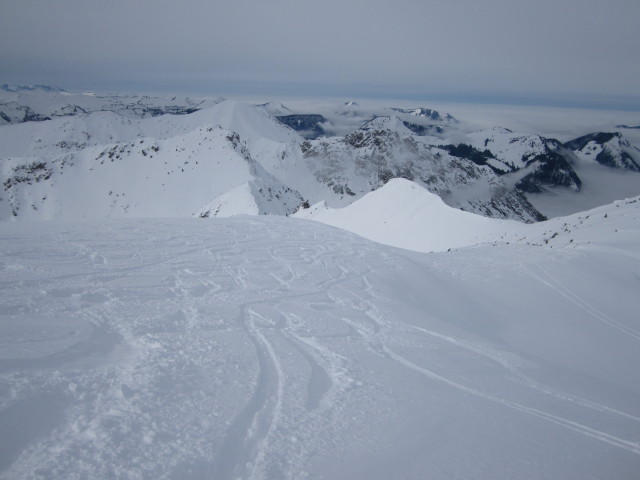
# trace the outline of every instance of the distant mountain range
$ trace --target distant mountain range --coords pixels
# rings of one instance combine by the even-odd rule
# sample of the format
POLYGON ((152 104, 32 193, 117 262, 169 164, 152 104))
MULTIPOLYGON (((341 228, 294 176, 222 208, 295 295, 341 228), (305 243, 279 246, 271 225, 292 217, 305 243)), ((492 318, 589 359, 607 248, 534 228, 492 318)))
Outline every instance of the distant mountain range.
POLYGON ((0 153, 1 177, 0 219, 70 219, 115 217, 228 216, 243 213, 285 215, 322 201, 330 208, 345 207, 397 177, 409 180, 440 196, 447 205, 489 217, 534 222, 559 214, 573 213, 624 197, 640 194, 640 151, 618 131, 592 132, 566 142, 530 133, 520 133, 500 127, 469 133, 464 120, 427 108, 366 107, 354 102, 322 106, 316 111, 297 111, 281 103, 270 102, 257 105, 218 98, 168 97, 121 95, 73 94, 48 86, 12 87, 4 84, 0 90, 0 153))
POLYGON ((66 92, 62 89, 57 87, 45 85, 10 85, 6 83, 0 85, 0 91, 13 93, 24 92, 38 92, 57 93, 61 93, 66 92))

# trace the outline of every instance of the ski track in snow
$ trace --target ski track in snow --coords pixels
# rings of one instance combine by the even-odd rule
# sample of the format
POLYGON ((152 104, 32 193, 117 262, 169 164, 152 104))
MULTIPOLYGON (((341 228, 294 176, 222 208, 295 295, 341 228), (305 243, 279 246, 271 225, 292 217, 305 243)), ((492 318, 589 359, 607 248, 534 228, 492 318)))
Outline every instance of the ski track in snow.
MULTIPOLYGON (((544 433, 541 443, 557 437, 558 458, 569 455, 588 470, 590 454, 566 449, 577 437, 598 442, 586 443, 595 453, 603 444, 616 450, 615 459, 630 469, 640 465, 640 415, 533 379, 537 365, 509 348, 456 330, 443 329, 447 321, 422 310, 413 318, 395 305, 408 264, 420 260, 318 224, 298 222, 290 229, 287 219, 243 219, 196 223, 184 233, 177 231, 193 224, 188 221, 114 222, 109 236, 103 235, 107 227, 63 226, 13 227, 2 234, 0 263, 3 271, 0 326, 7 339, 0 344, 0 427, 16 429, 16 421, 25 424, 12 439, 3 429, 0 453, 0 478, 149 478, 282 479, 331 478, 327 465, 344 450, 361 448, 352 464, 377 455, 363 447, 371 436, 386 445, 383 412, 398 416, 408 415, 384 387, 385 378, 413 378, 400 397, 431 391, 482 410, 487 403, 518 415, 544 433), (400 282, 396 293, 383 278, 400 282), (481 366, 485 376, 466 374, 481 366), (446 358, 458 359, 449 372, 446 358)), ((623 335, 640 340, 639 332, 599 310, 554 277, 536 258, 525 264, 527 273, 572 304, 623 335)), ((439 272, 435 262, 424 262, 428 267, 408 279, 409 284, 424 282, 424 296, 429 297, 428 283, 449 272, 439 272)), ((433 478, 450 478, 444 457, 433 478)), ((349 474, 345 468, 342 478, 372 478, 349 474)), ((421 478, 414 470, 404 477, 421 478)), ((419 308, 428 310, 432 297, 419 308)), ((524 477, 535 478, 539 470, 524 477)))
POLYGON ((539 265, 532 265, 531 269, 527 269, 529 275, 567 299, 591 316, 601 322, 614 328, 640 342, 640 331, 622 323, 617 321, 590 304, 587 300, 573 292, 568 286, 559 281, 551 274, 539 265), (533 269, 540 271, 539 275, 533 271, 533 269))
MULTIPOLYGON (((626 440, 591 428, 571 420, 553 415, 547 412, 543 411, 490 395, 459 383, 416 364, 393 351, 384 340, 384 335, 380 334, 386 323, 381 317, 375 304, 364 299, 353 292, 348 292, 364 303, 366 307, 354 307, 364 310, 367 317, 372 320, 373 330, 343 318, 345 322, 349 323, 365 340, 371 349, 406 367, 423 375, 432 380, 438 381, 463 392, 543 419, 617 447, 622 448, 632 453, 640 455, 640 443, 626 440)), ((525 386, 540 390, 544 390, 541 386, 524 375, 502 358, 479 346, 475 346, 422 328, 408 325, 412 328, 447 342, 455 346, 491 359, 497 362, 512 373, 518 378, 526 381, 525 386)), ((628 419, 640 422, 640 418, 583 400, 577 399, 582 405, 602 411, 624 416, 628 419)), ((614 321, 581 300, 578 302, 571 297, 566 297, 591 313, 597 312, 597 318, 601 320, 605 317, 612 325, 614 321)), ((557 398, 568 401, 577 401, 564 394, 544 389, 557 398)), ((338 298, 334 298, 335 303, 345 303, 338 298)), ((536 267, 544 271, 542 267, 536 267)), ((550 277, 552 276, 545 272, 550 277)))

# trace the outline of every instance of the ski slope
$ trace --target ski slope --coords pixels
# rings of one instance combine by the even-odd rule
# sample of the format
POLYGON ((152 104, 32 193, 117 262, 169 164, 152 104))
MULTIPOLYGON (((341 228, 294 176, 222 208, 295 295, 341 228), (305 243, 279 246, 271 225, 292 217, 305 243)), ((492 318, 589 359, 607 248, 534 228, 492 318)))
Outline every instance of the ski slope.
POLYGON ((236 217, 224 219, 124 219, 82 223, 6 223, 0 233, 0 478, 108 478, 317 479, 586 478, 631 479, 640 471, 640 328, 638 314, 640 203, 634 198, 555 223, 544 223, 508 242, 502 240, 443 253, 424 254, 381 245, 321 223, 283 217, 236 217))

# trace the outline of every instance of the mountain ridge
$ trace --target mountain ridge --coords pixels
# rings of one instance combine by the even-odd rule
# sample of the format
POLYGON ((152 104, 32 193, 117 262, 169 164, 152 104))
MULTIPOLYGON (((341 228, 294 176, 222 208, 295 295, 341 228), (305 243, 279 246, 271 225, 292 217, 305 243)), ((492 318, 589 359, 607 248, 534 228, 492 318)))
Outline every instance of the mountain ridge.
MULTIPOLYGON (((161 155, 148 149, 169 141, 174 157, 166 164, 146 165, 157 170, 151 177, 181 173, 196 155, 209 169, 208 176, 217 177, 208 188, 203 178, 195 182, 203 200, 188 213, 210 215, 220 210, 202 208, 240 184, 273 186, 272 190, 279 193, 267 202, 260 194, 261 186, 254 190, 262 205, 259 214, 291 214, 296 208, 294 201, 314 203, 324 200, 330 207, 344 207, 397 177, 413 181, 441 197, 448 205, 485 216, 533 222, 546 218, 533 203, 545 207, 563 188, 575 192, 577 200, 584 186, 583 171, 598 168, 629 172, 624 193, 631 194, 640 163, 640 151, 619 133, 595 132, 563 143, 537 134, 523 134, 500 128, 461 134, 462 121, 433 109, 371 108, 352 103, 316 110, 321 113, 296 112, 282 103, 253 104, 236 100, 135 96, 108 96, 26 91, 0 94, 0 107, 20 99, 33 99, 21 107, 52 105, 33 113, 41 116, 61 112, 65 114, 0 127, 0 152, 3 190, 0 202, 0 217, 5 220, 23 218, 40 218, 41 212, 74 211, 73 205, 44 206, 54 198, 57 184, 84 196, 87 203, 105 204, 102 192, 118 190, 116 177, 90 195, 84 187, 62 179, 62 175, 86 178, 89 158, 124 162, 137 172, 136 161, 167 155, 165 145, 161 155), (254 179, 224 179, 224 170, 216 172, 212 165, 222 160, 202 150, 203 138, 189 133, 214 127, 227 130, 230 138, 262 168, 254 179), (334 134, 350 125, 354 126, 345 135, 334 134), (72 97, 83 101, 82 106, 67 102, 72 97), (287 121, 269 112, 290 114, 287 121), (300 135, 311 128, 314 133, 306 138, 300 135), (133 148, 142 140, 147 148, 133 148), (179 170, 164 167, 182 165, 179 170)), ((601 181, 593 174, 587 175, 588 188, 614 192, 615 186, 607 184, 614 177, 601 174, 601 181)), ((153 199, 140 199, 120 213, 145 216, 145 203, 157 215, 153 199)), ((225 135, 217 135, 211 151, 224 152, 225 135)), ((166 187, 152 190, 178 198, 181 192, 168 193, 166 187)), ((57 195, 72 203, 73 193, 57 195)), ((181 187, 194 190, 181 182, 170 182, 181 187)), ((129 176, 122 166, 123 179, 129 176)), ((169 212, 187 211, 171 208, 169 212)), ((95 207, 96 214, 105 208, 95 207)))

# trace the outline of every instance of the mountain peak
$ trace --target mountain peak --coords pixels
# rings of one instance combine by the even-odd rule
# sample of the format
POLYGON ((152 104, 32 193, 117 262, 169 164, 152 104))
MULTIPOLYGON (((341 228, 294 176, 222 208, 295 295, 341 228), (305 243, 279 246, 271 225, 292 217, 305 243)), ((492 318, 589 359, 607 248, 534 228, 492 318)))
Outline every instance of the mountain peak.
POLYGON ((447 249, 473 245, 495 238, 497 232, 507 229, 507 225, 514 228, 522 225, 512 221, 491 219, 447 206, 442 199, 416 183, 402 178, 395 178, 390 180, 382 187, 364 196, 347 207, 336 209, 319 206, 296 213, 295 216, 314 220, 344 229, 380 243, 421 252, 446 251, 447 249))
POLYGON ((419 108, 411 108, 407 109, 401 108, 393 108, 391 109, 397 112, 415 117, 441 122, 458 123, 458 121, 451 115, 447 113, 447 114, 442 115, 436 110, 429 108, 417 107, 419 108))
POLYGON ((389 116, 378 116, 364 124, 360 129, 365 131, 384 130, 405 134, 412 135, 415 133, 410 130, 400 118, 394 115, 389 116))
POLYGON ((618 132, 595 132, 572 140, 563 144, 563 146, 574 152, 578 158, 588 161, 594 161, 606 166, 625 169, 640 172, 640 150, 630 144, 626 138, 618 132))
POLYGON ((278 116, 289 115, 293 113, 291 109, 282 103, 280 102, 268 102, 264 103, 255 105, 262 108, 266 111, 273 116, 278 116))

